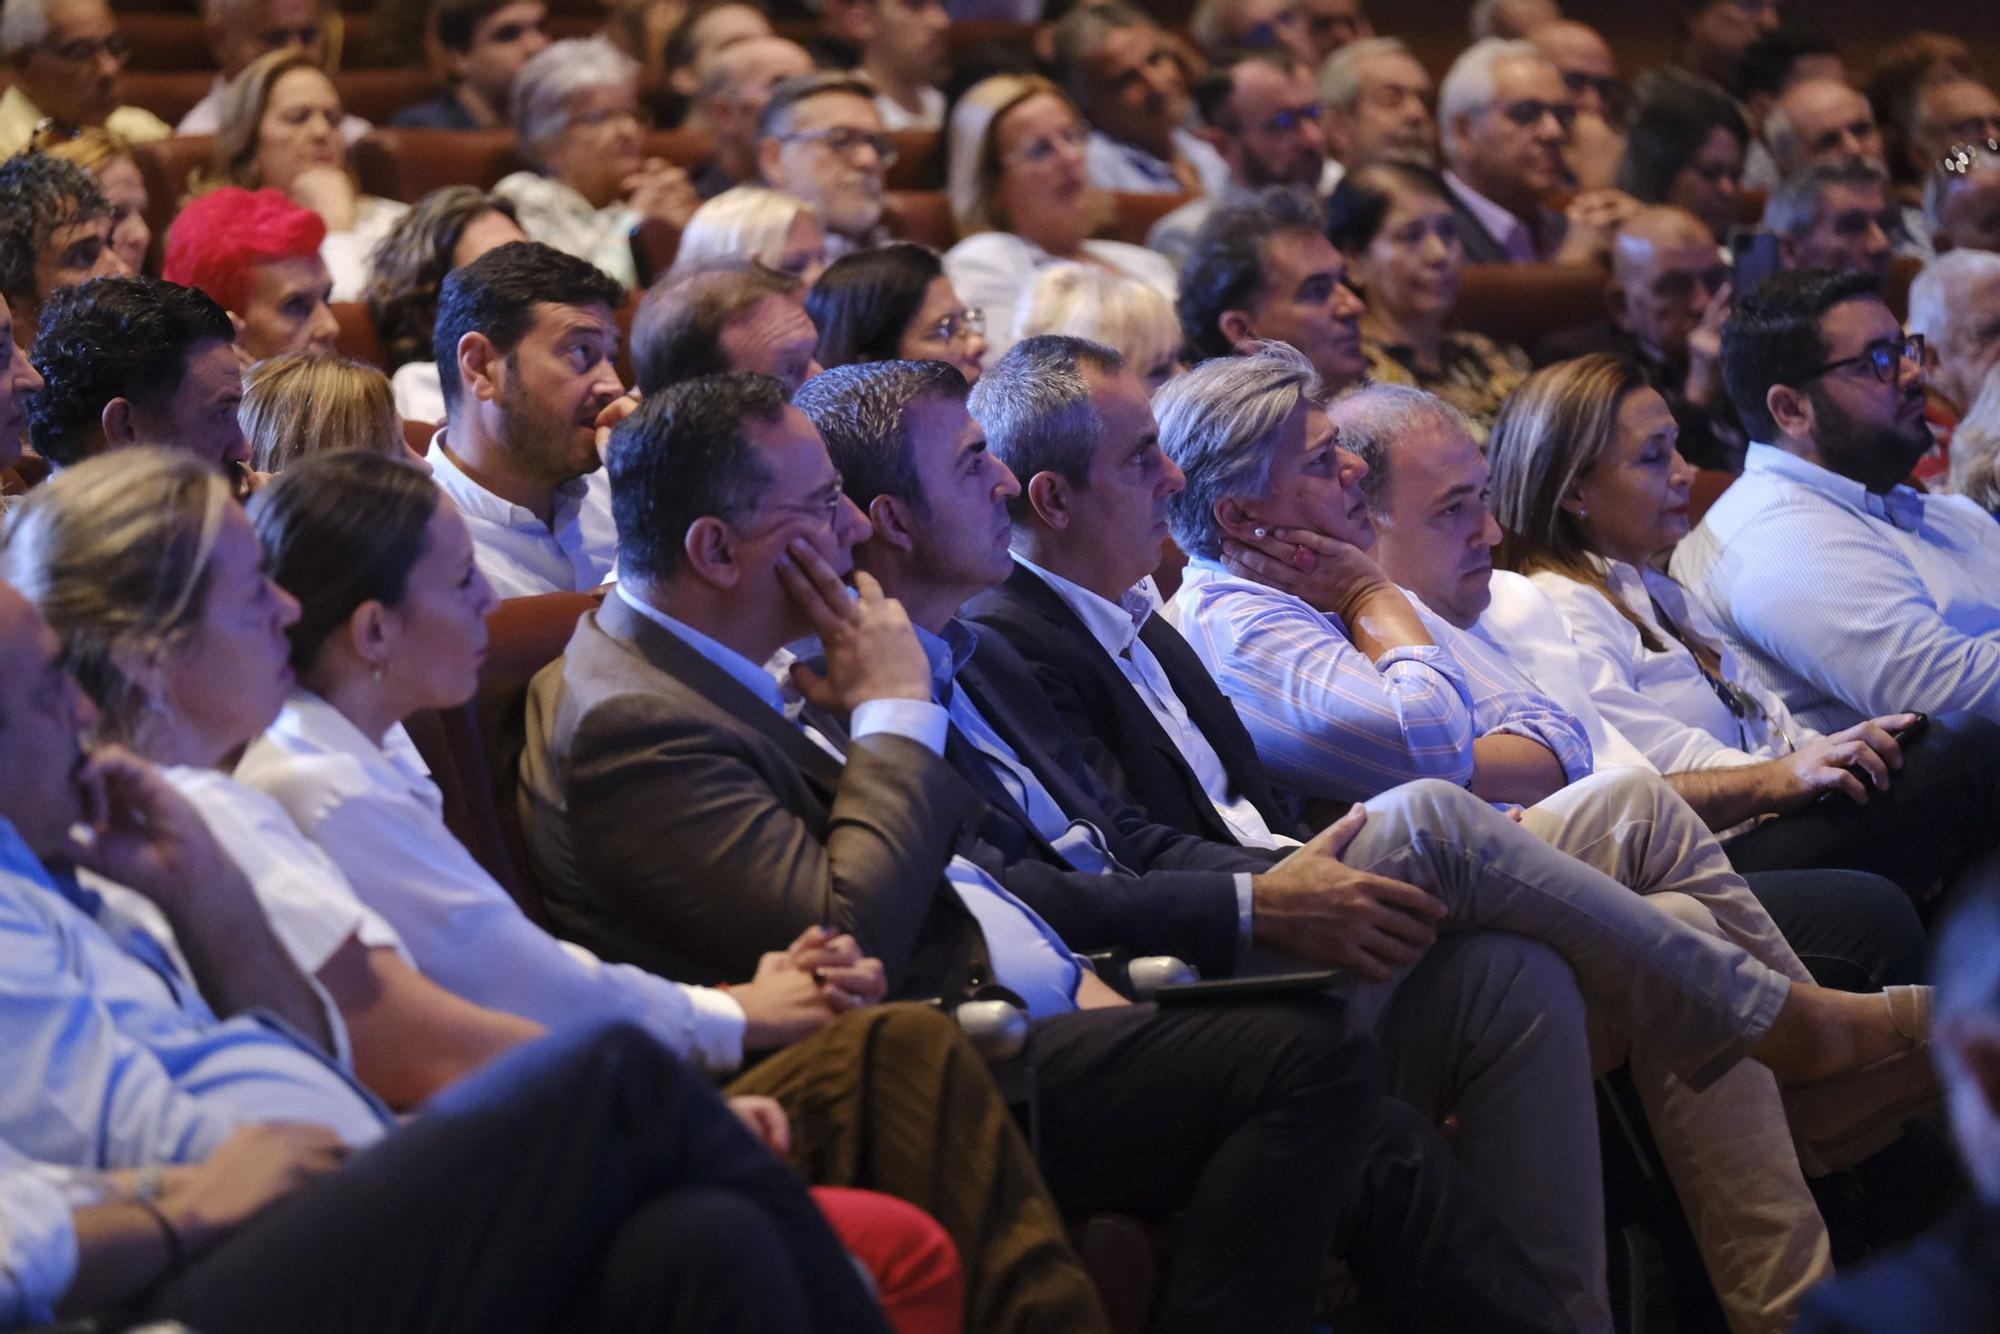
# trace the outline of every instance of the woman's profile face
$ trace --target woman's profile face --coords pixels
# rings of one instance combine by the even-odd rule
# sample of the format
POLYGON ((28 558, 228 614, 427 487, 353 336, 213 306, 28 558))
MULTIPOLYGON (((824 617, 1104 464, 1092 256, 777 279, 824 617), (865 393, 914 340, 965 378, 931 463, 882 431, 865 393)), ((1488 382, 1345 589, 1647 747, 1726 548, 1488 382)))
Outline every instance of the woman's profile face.
POLYGON ((781 251, 770 266, 797 277, 809 288, 816 282, 827 267, 826 242, 824 230, 812 212, 802 210, 795 215, 787 231, 781 251))
POLYGON ((1677 425, 1662 395, 1645 387, 1630 390, 1619 404, 1611 440, 1564 505, 1576 520, 1588 547, 1601 556, 1639 566, 1678 542, 1689 531, 1689 494, 1694 472, 1676 451, 1677 425))
POLYGON ((386 612, 394 634, 385 644, 382 682, 398 695, 398 712, 455 707, 476 694, 487 643, 486 617, 497 601, 476 564, 473 545, 465 524, 452 502, 440 493, 437 507, 427 524, 422 553, 409 571, 402 599, 386 612))
POLYGON ((261 185, 282 190, 289 189, 294 178, 309 168, 343 166, 346 148, 339 129, 344 111, 332 81, 318 69, 302 67, 289 70, 273 84, 258 126, 256 160, 261 185))
POLYGON ((149 200, 143 178, 135 161, 129 157, 118 157, 106 164, 98 174, 99 183, 114 213, 110 247, 133 274, 144 273, 152 234, 145 218, 149 200))
POLYGON ((231 503, 226 508, 210 557, 202 616, 190 635, 167 652, 161 663, 165 695, 159 702, 172 713, 184 734, 198 738, 214 756, 221 757, 260 734, 275 719, 292 684, 287 629, 299 619, 299 603, 268 579, 260 566, 261 548, 242 507, 231 503))
POLYGON ((940 274, 928 283, 923 301, 903 332, 897 356, 910 360, 942 360, 954 365, 970 384, 977 381, 987 345, 980 316, 964 307, 948 278, 940 274))
POLYGON ((1357 268, 1372 306, 1379 306, 1403 321, 1440 325, 1454 306, 1458 293, 1462 254, 1456 216, 1446 200, 1430 192, 1395 186, 1389 191, 1390 204, 1366 250, 1357 259, 1357 268))

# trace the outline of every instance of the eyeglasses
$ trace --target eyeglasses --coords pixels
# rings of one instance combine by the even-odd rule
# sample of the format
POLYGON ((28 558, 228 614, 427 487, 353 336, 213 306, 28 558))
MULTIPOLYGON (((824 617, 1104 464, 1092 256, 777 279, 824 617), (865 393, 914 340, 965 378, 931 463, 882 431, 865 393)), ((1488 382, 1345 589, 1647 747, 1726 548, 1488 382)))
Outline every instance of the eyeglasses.
POLYGON ((1504 104, 1499 110, 1513 124, 1524 129, 1533 128, 1546 116, 1553 117, 1564 132, 1568 133, 1573 129, 1577 113, 1573 105, 1565 103, 1549 103, 1534 99, 1525 99, 1504 104))
POLYGON ((1608 111, 1621 107, 1625 98, 1625 87, 1621 80, 1613 76, 1594 76, 1582 71, 1566 71, 1562 75, 1565 86, 1573 97, 1581 97, 1588 91, 1594 91, 1608 111))
POLYGON ((982 309, 970 308, 960 313, 946 316, 924 332, 923 336, 930 341, 946 345, 952 344, 963 338, 969 338, 983 334, 985 329, 985 318, 982 309))
POLYGON ((102 39, 79 38, 57 44, 45 41, 40 47, 43 51, 59 60, 76 64, 92 63, 102 55, 122 64, 132 53, 132 41, 122 33, 114 33, 102 39))
POLYGON ((1922 334, 1910 334, 1896 340, 1885 340, 1871 344, 1858 355, 1829 362, 1800 377, 1795 383, 1800 384, 1852 365, 1865 365, 1876 380, 1884 384, 1895 384, 1903 360, 1909 360, 1921 369, 1926 340, 1922 334))
POLYGON ((1051 135, 1041 137, 1005 156, 1003 162, 1023 162, 1039 166, 1054 160, 1062 152, 1081 153, 1087 141, 1087 132, 1082 126, 1073 124, 1051 135))
POLYGON ((1318 102, 1278 112, 1258 124, 1256 128, 1268 134, 1279 135, 1292 133, 1303 125, 1319 126, 1322 118, 1322 107, 1318 102))
POLYGON ((852 160, 855 154, 864 147, 872 149, 880 166, 886 169, 898 159, 899 151, 894 141, 884 134, 851 127, 839 126, 815 130, 799 131, 780 136, 780 142, 802 142, 819 143, 837 155, 852 160))

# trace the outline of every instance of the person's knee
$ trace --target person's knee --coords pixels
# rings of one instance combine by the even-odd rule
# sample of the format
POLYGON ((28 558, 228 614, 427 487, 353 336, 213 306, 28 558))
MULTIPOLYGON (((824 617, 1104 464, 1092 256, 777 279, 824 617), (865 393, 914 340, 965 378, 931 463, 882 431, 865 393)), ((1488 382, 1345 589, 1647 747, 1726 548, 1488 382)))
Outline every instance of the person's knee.
POLYGON ((1645 896, 1646 903, 1676 919, 1683 924, 1710 935, 1721 936, 1721 931, 1712 913, 1697 899, 1676 891, 1662 891, 1645 896))
POLYGON ((1453 956, 1432 987, 1434 993, 1466 992, 1490 1020, 1514 1015, 1582 1030, 1584 1006, 1574 972, 1558 951, 1543 942, 1509 932, 1490 931, 1451 936, 1434 948, 1451 950, 1453 956))
POLYGON ((1310 1096, 1324 1096, 1350 1108, 1376 1099, 1382 1090, 1384 1077, 1380 1052, 1373 1038, 1347 1022, 1344 1006, 1336 1001, 1300 1001, 1280 1004, 1234 1007, 1217 1013, 1218 1020, 1232 1023, 1231 1046, 1241 1060, 1256 1064, 1275 1097, 1295 1091, 1313 1091, 1310 1096))
POLYGON ((1371 825, 1381 821, 1416 832, 1451 834, 1488 819, 1505 819, 1492 806, 1460 787, 1440 779, 1420 779, 1399 785, 1366 802, 1371 825))

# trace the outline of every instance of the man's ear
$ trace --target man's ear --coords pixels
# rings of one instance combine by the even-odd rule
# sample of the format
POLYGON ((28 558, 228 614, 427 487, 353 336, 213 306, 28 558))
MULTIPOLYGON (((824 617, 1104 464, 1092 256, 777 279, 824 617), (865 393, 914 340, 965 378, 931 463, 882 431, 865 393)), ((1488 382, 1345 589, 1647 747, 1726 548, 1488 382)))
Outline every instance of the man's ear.
POLYGON ((873 498, 865 509, 873 530, 870 541, 881 543, 883 547, 905 555, 913 553, 917 540, 917 531, 910 508, 902 499, 884 494, 873 498))
POLYGON ((1798 387, 1780 384, 1771 386, 1766 393, 1766 406, 1781 434, 1796 439, 1811 438, 1813 427, 1813 414, 1808 395, 1798 387))
POLYGON ((1617 328, 1628 333, 1632 331, 1630 307, 1626 290, 1619 279, 1612 277, 1606 280, 1605 291, 1606 308, 1611 323, 1617 328))
POLYGON ((1041 523, 1052 530, 1063 531, 1067 529, 1073 516, 1071 505, 1072 486, 1068 479, 1053 471, 1043 471, 1032 475, 1022 493, 1041 523))
POLYGON ((683 547, 689 570, 697 577, 714 587, 727 589, 737 587, 746 574, 736 556, 734 534, 724 521, 714 516, 702 516, 691 524, 683 540, 683 547))
POLYGON ((758 139, 756 148, 759 171, 764 183, 773 189, 782 191, 788 189, 781 158, 783 146, 782 141, 774 136, 765 136, 758 139))
POLYGON ((1778 251, 1782 267, 1786 269, 1801 267, 1802 261, 1798 245, 1795 239, 1788 234, 1780 233, 1777 238, 1778 251))
POLYGON ((461 390, 460 401, 476 400, 498 402, 504 389, 504 357, 486 335, 477 331, 468 331, 458 342, 456 370, 460 378, 461 390))
POLYGON ((124 397, 114 397, 105 404, 100 415, 100 425, 106 446, 110 448, 126 448, 142 443, 141 435, 132 403, 124 397))
POLYGON ((1217 321, 1217 327, 1239 353, 1257 337, 1253 317, 1247 312, 1235 309, 1223 311, 1217 321))

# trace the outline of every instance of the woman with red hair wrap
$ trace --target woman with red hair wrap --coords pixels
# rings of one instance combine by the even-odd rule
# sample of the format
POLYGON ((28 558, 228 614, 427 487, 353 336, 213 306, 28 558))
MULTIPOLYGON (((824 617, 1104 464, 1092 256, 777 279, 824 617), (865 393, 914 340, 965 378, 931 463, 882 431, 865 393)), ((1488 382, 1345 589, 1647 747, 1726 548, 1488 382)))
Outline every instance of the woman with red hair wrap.
POLYGON ((173 221, 166 236, 162 278, 201 290, 229 312, 238 327, 238 345, 251 362, 289 351, 334 353, 339 327, 328 305, 333 284, 319 251, 327 230, 319 215, 299 205, 279 190, 223 187, 193 199, 173 221))

